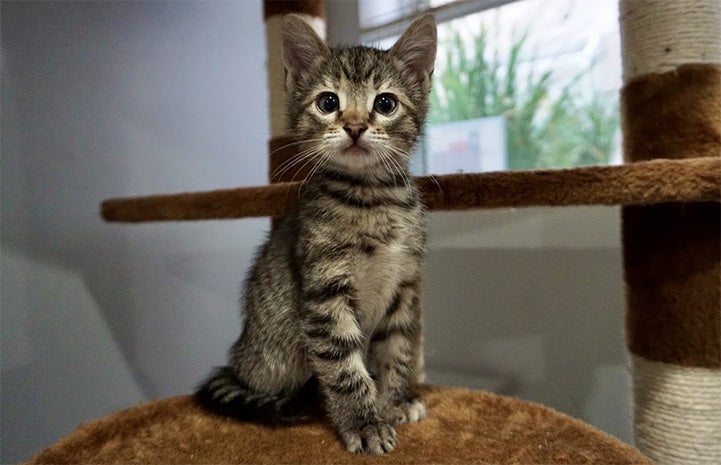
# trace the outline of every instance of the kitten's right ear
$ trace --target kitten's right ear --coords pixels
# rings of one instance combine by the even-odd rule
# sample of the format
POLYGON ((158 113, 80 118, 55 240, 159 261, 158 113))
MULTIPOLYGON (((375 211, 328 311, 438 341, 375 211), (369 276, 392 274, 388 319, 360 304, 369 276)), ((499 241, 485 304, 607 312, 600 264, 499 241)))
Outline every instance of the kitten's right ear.
POLYGON ((305 72, 320 58, 324 56, 330 51, 323 41, 309 24, 300 15, 290 14, 283 17, 282 28, 282 54, 285 67, 291 78, 295 80, 305 72))

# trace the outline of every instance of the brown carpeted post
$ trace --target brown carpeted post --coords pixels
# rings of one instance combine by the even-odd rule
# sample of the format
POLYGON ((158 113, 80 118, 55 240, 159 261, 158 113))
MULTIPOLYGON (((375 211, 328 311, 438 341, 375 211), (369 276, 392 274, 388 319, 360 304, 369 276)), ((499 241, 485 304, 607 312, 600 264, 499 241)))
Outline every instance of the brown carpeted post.
MULTIPOLYGON (((627 338, 632 361, 635 441, 640 450, 659 463, 721 464, 721 247, 721 208, 718 202, 703 203, 668 203, 651 206, 628 206, 623 209, 623 242, 627 303, 627 338)), ((721 3, 717 0, 620 0, 624 72, 622 107, 625 158, 628 163, 655 158, 690 158, 701 154, 721 157, 721 3)))

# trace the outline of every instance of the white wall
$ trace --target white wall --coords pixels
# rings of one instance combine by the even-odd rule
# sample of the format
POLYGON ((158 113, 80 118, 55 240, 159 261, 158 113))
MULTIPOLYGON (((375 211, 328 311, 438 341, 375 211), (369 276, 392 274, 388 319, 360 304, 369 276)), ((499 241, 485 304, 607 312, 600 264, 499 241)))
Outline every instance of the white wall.
POLYGON ((98 215, 99 201, 108 197, 208 189, 265 183, 267 167, 268 111, 264 69, 265 52, 261 2, 2 2, 2 21, 2 263, 2 437, 0 462, 21 461, 81 423, 143 400, 190 392, 211 367, 223 363, 225 352, 241 327, 237 312, 239 283, 268 220, 136 225, 103 224, 98 215))
MULTIPOLYGON (((0 169, 2 236, 0 311, 2 334, 1 463, 19 461, 86 421, 144 400, 188 393, 210 368, 221 363, 241 324, 236 311, 240 281, 267 226, 266 220, 128 225, 102 223, 96 211, 102 198, 261 184, 266 181, 268 118, 261 3, 240 2, 2 2, 2 153, 0 169)), ((426 329, 430 379, 437 383, 484 387, 546 403, 628 439, 628 393, 622 337, 622 292, 616 209, 580 209, 561 212, 544 210, 433 214, 426 291, 426 329)))

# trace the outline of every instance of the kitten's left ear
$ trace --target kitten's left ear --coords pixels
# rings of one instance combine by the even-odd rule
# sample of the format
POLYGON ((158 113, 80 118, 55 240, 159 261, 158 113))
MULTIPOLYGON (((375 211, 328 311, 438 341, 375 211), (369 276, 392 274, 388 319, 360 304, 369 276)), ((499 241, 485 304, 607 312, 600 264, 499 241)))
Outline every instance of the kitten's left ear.
POLYGON ((430 79, 433 73, 435 61, 437 40, 436 22, 433 16, 426 15, 413 22, 389 51, 390 55, 400 61, 415 74, 416 78, 423 88, 428 91, 430 90, 430 79))

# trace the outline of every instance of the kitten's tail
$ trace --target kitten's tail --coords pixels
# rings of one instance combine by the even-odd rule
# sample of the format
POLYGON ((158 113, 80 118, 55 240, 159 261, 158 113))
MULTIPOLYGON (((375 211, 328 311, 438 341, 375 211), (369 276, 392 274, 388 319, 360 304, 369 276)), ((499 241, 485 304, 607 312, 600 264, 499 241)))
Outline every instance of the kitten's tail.
POLYGON ((275 426, 309 421, 313 418, 317 404, 317 386, 313 378, 298 390, 278 395, 271 395, 254 390, 237 377, 230 367, 218 367, 199 388, 195 394, 196 400, 205 408, 211 412, 243 421, 247 421, 275 426))

